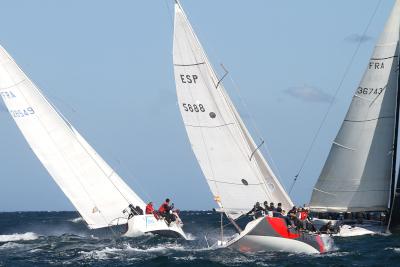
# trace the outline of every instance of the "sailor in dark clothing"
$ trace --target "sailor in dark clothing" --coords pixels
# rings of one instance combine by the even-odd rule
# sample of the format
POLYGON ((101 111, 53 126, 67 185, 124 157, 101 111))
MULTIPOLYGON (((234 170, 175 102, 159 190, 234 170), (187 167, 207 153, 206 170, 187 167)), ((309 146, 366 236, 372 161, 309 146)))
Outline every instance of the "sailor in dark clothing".
POLYGON ((294 207, 287 213, 288 220, 289 218, 290 224, 293 228, 294 227, 299 224, 299 219, 297 217, 297 210, 296 206, 292 206, 294 207))
POLYGON ((332 224, 332 221, 329 221, 328 223, 322 226, 319 230, 321 233, 331 234, 335 234, 339 232, 339 227, 336 226, 332 224))
MULTIPOLYGON (((143 215, 143 210, 138 206, 135 207, 131 204, 130 203, 128 207, 129 209, 128 219, 131 219, 133 216, 138 215, 143 215)), ((125 211, 124 212, 125 214, 125 211)))
POLYGON ((268 203, 268 201, 264 201, 263 206, 264 204, 264 210, 267 212, 269 208, 268 203))
POLYGON ((250 215, 252 213, 255 218, 258 218, 263 216, 263 212, 266 210, 262 207, 261 206, 259 202, 256 202, 256 204, 254 206, 246 215, 250 215))
POLYGON ((278 203, 276 210, 276 212, 282 213, 282 203, 278 203))
POLYGON ((268 211, 272 211, 272 212, 276 211, 276 209, 273 202, 270 202, 270 205, 268 211))

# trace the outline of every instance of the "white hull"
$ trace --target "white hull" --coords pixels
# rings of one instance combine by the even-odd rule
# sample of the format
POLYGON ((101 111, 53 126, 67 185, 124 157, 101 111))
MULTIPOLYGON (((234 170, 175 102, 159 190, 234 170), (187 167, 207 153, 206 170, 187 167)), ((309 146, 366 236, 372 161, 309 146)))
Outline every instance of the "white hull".
POLYGON ((334 236, 345 237, 368 235, 380 234, 385 233, 386 228, 385 226, 367 225, 357 225, 357 224, 352 226, 348 225, 342 225, 338 234, 334 234, 334 236))
POLYGON ((248 252, 271 251, 292 252, 297 253, 304 253, 311 254, 320 253, 317 249, 300 241, 277 237, 263 236, 252 236, 240 235, 230 242, 226 243, 226 247, 232 248, 238 250, 242 252, 248 252))
POLYGON ((183 238, 187 241, 187 237, 182 228, 182 223, 178 220, 171 223, 169 227, 165 220, 161 219, 157 220, 153 215, 140 215, 134 216, 128 220, 128 228, 124 235, 124 236, 129 237, 135 237, 143 235, 149 233, 157 234, 170 237, 178 237, 183 238))
MULTIPOLYGON (((386 233, 386 229, 387 227, 376 222, 376 223, 371 222, 371 223, 367 222, 366 223, 360 224, 354 223, 356 224, 344 224, 339 226, 339 232, 334 234, 333 235, 333 236, 338 237, 350 237, 366 235, 382 234, 386 233)), ((341 224, 341 221, 336 220, 318 219, 314 219, 313 221, 318 228, 323 225, 331 221, 333 225, 336 225, 341 224)))
POLYGON ((305 253, 310 254, 321 253, 329 251, 333 245, 332 239, 327 235, 316 235, 304 233, 299 235, 295 234, 288 234, 288 230, 282 218, 274 218, 262 217, 250 222, 242 232, 226 242, 219 242, 217 247, 237 249, 242 252, 278 251, 282 252, 299 253, 305 253), (276 231, 276 226, 283 226, 286 228, 281 228, 276 231))

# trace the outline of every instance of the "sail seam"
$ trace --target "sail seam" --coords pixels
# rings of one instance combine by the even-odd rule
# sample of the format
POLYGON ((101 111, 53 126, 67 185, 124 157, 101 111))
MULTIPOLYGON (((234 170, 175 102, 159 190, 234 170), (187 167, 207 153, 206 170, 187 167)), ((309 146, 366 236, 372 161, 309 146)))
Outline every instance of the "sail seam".
MULTIPOLYGON (((354 192, 352 193, 357 192, 385 192, 390 190, 386 190, 382 189, 381 190, 373 189, 371 190, 349 190, 333 191, 329 191, 332 192, 340 193, 345 192, 345 193, 350 192, 354 192)), ((313 188, 317 191, 321 191, 321 192, 329 194, 329 192, 327 192, 320 190, 316 188, 313 188)), ((330 194, 335 195, 337 194, 333 194, 332 193, 330 194)))
POLYGON ((183 67, 192 66, 196 66, 205 64, 205 62, 199 62, 201 63, 186 64, 174 64, 174 66, 179 66, 183 67))
MULTIPOLYGON (((236 185, 243 186, 243 184, 242 183, 238 183, 228 182, 220 181, 212 179, 208 179, 206 180, 211 181, 213 182, 227 184, 236 185)), ((265 183, 260 183, 250 184, 250 183, 247 185, 245 186, 253 186, 262 185, 265 183)))
POLYGON ((394 56, 382 58, 371 58, 371 60, 385 60, 399 57, 396 55, 394 56))
POLYGON ((394 116, 381 116, 383 117, 373 118, 375 119, 361 120, 345 120, 343 121, 350 122, 365 122, 374 121, 382 119, 385 119, 394 118, 394 116))
POLYGON ((188 127, 199 128, 218 128, 231 125, 233 125, 236 123, 226 123, 228 124, 224 124, 213 126, 208 126, 196 125, 192 125, 186 124, 184 125, 188 127))
POLYGON ((0 92, 2 90, 6 90, 14 87, 26 81, 28 79, 24 79, 18 82, 13 84, 13 85, 1 88, 0 87, 0 92))

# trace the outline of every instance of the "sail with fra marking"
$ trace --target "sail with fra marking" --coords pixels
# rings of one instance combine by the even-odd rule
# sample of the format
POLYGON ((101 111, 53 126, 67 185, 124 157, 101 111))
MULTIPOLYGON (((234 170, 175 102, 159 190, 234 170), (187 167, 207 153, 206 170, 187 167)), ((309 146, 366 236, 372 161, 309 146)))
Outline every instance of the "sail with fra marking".
POLYGON ((27 142, 41 162, 87 223, 92 229, 127 223, 128 212, 124 212, 130 204, 144 208, 145 204, 141 198, 135 194, 110 166, 106 163, 65 118, 52 106, 39 89, 24 73, 18 66, 4 48, 0 46, 0 93, 8 109, 27 142))
POLYGON ((254 142, 224 88, 223 83, 219 81, 209 61, 180 4, 176 0, 175 12, 173 55, 174 70, 179 107, 192 148, 216 201, 226 214, 234 220, 249 211, 257 201, 281 202, 284 209, 288 210, 294 205, 254 142))
POLYGON ((310 205, 312 210, 323 212, 387 211, 390 206, 391 188, 395 182, 392 175, 395 167, 395 150, 396 114, 398 89, 399 69, 398 61, 399 49, 400 1, 396 1, 394 8, 377 43, 372 56, 358 88, 355 93, 344 121, 333 143, 328 157, 313 191, 310 205))

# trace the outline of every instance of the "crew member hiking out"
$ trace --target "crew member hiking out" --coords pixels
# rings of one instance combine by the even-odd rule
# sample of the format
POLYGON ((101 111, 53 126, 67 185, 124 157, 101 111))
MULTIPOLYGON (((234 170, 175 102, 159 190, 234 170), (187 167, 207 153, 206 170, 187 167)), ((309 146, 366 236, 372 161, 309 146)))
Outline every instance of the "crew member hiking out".
POLYGON ((263 212, 265 212, 265 209, 261 206, 259 202, 256 202, 256 203, 252 209, 248 212, 247 213, 246 215, 250 215, 252 213, 255 218, 258 218, 263 216, 263 212))
POLYGON ((166 221, 168 225, 168 227, 173 220, 174 222, 176 218, 175 217, 172 213, 173 207, 174 209, 174 204, 170 205, 169 206, 170 200, 171 199, 167 198, 164 203, 160 206, 158 211, 159 211, 160 216, 162 216, 166 221))
POLYGON ((145 212, 147 213, 145 214, 153 214, 156 219, 160 218, 159 217, 157 211, 155 211, 153 204, 153 202, 149 202, 146 206, 145 212))

